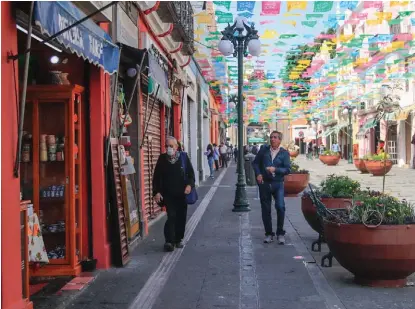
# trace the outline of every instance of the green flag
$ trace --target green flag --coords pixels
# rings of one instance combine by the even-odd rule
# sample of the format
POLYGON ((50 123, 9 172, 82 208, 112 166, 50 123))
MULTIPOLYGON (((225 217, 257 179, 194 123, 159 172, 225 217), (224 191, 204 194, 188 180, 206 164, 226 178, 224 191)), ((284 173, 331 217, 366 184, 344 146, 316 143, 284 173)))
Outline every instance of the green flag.
POLYGON ((314 12, 321 12, 319 13, 327 12, 331 11, 333 6, 333 2, 331 1, 315 1, 314 4, 314 12))
POLYGON ((306 14, 306 18, 307 20, 317 18, 323 18, 324 14, 306 14))
POLYGON ((214 4, 218 6, 222 6, 226 8, 228 10, 229 10, 231 5, 231 1, 213 1, 214 4))
POLYGON ((303 21, 301 22, 303 26, 310 27, 312 28, 313 27, 317 24, 317 21, 303 21))

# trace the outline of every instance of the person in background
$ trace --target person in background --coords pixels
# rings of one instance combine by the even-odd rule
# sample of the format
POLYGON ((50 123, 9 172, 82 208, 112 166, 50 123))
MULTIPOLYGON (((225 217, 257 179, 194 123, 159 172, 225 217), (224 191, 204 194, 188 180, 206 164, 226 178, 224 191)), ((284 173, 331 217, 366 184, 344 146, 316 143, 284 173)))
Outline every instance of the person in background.
POLYGON ((210 178, 214 178, 213 166, 214 162, 214 149, 212 145, 213 144, 209 144, 205 153, 205 154, 207 157, 209 167, 210 171, 210 178))
POLYGON ((310 141, 307 145, 307 159, 312 160, 313 158, 313 153, 312 142, 310 141))
POLYGON ((236 145, 234 148, 234 159, 235 163, 237 163, 238 157, 238 148, 236 145))
POLYGON ((340 154, 340 148, 337 142, 337 141, 333 143, 331 147, 331 151, 337 154, 340 154))
POLYGON ((219 149, 216 143, 214 143, 213 146, 214 160, 215 166, 215 170, 218 171, 219 169, 219 159, 220 155, 219 153, 219 149))
POLYGON ((287 150, 281 147, 281 143, 283 136, 281 132, 277 131, 273 131, 270 136, 270 145, 263 145, 252 163, 259 188, 262 214, 262 218, 265 230, 265 236, 264 243, 272 243, 274 234, 272 226, 271 207, 273 197, 275 201, 275 207, 277 211, 277 227, 276 232, 278 244, 285 244, 285 236, 284 226, 285 212, 284 189, 284 176, 290 174, 291 165, 290 156, 287 150))
POLYGON ((156 164, 152 183, 154 200, 159 204, 162 202, 166 206, 167 214, 167 220, 164 227, 164 232, 165 242, 164 249, 167 251, 174 251, 174 248, 183 248, 183 241, 187 216, 187 211, 186 194, 189 194, 195 185, 195 174, 190 160, 187 154, 178 150, 178 141, 173 137, 166 138, 166 152, 160 155, 156 164), (186 164, 185 170, 186 176, 184 173, 184 168, 182 162, 182 155, 186 164))
POLYGON ((231 160, 232 154, 232 149, 229 145, 229 147, 227 147, 227 162, 231 160))
POLYGON ((320 150, 319 153, 322 154, 324 153, 325 149, 325 145, 321 144, 320 146, 320 150))
POLYGON ((252 154, 256 155, 258 154, 259 148, 257 144, 258 143, 254 143, 251 151, 252 154))
POLYGON ((227 167, 228 167, 227 152, 227 146, 223 143, 221 143, 220 150, 219 148, 221 161, 222 168, 227 167))
POLYGON ((382 154, 386 151, 384 149, 385 145, 385 142, 382 140, 380 140, 378 144, 377 154, 382 154))

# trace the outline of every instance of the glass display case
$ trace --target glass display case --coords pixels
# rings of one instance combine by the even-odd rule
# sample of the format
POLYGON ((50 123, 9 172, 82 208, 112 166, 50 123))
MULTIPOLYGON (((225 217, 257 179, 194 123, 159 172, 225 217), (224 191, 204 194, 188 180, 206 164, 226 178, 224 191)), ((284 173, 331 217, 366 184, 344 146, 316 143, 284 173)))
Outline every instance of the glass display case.
POLYGON ((81 120, 83 87, 75 85, 40 85, 38 86, 28 86, 22 147, 21 166, 21 188, 23 199, 33 201, 34 211, 38 216, 46 251, 50 262, 30 274, 34 276, 45 276, 76 275, 80 273, 80 268, 82 241, 81 231, 82 217, 81 199, 82 185, 82 163, 80 158, 82 133, 80 124, 81 120))

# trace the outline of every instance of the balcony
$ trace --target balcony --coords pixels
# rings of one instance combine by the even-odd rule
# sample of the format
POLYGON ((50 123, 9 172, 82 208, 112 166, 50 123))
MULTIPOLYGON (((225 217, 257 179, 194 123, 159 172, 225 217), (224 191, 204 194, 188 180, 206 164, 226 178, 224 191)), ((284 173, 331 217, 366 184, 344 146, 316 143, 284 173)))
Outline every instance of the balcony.
POLYGON ((183 42, 183 47, 182 52, 186 55, 192 55, 194 52, 194 47, 193 10, 190 1, 161 1, 158 9, 157 13, 162 21, 166 23, 173 23, 174 27, 171 35, 174 41, 179 42, 183 42))

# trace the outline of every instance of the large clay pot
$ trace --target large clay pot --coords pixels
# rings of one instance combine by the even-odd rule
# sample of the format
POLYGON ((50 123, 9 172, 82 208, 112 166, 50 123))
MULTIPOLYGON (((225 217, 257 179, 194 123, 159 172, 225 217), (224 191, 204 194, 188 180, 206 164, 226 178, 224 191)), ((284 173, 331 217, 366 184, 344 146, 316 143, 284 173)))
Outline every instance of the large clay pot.
POLYGON ((364 162, 367 170, 374 176, 383 176, 385 175, 391 170, 393 163, 391 160, 386 160, 386 162, 382 161, 373 161, 365 160, 364 162))
POLYGON ((337 165, 340 160, 340 156, 334 155, 320 155, 320 160, 325 164, 331 166, 337 165))
MULTIPOLYGON (((318 219, 317 210, 313 204, 311 198, 308 196, 303 196, 301 200, 301 209, 304 217, 313 230, 320 234, 322 233, 322 227, 318 219)), ((322 201, 326 208, 331 209, 345 208, 351 205, 351 199, 339 198, 321 198, 322 201)))
POLYGON ((299 152, 297 151, 289 151, 290 158, 291 157, 296 158, 299 154, 299 152))
POLYGON ((358 284, 380 287, 402 287, 406 285, 406 278, 410 275, 415 272, 415 225, 382 225, 376 228, 368 228, 361 224, 337 224, 325 222, 324 226, 326 241, 330 250, 338 262, 345 268, 355 275, 355 280, 358 284))
POLYGON ((360 159, 354 159, 354 164, 357 169, 362 173, 365 174, 363 173, 368 173, 368 171, 365 165, 365 164, 364 160, 360 159))
POLYGON ((284 181, 284 190, 285 196, 296 196, 304 190, 307 186, 309 182, 309 179, 310 175, 308 174, 290 174, 285 176, 284 181))

